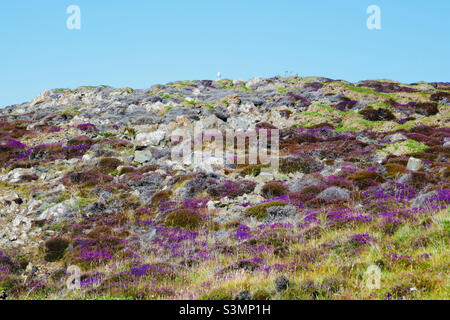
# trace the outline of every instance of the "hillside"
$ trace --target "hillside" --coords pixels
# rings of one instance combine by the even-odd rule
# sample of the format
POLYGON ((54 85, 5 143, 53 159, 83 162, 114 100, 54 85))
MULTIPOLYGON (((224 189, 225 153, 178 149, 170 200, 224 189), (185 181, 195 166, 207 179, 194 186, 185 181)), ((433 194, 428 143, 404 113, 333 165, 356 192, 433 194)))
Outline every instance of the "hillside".
MULTIPOLYGON (((95 299, 99 298, 168 299, 450 299, 449 283, 450 123, 450 83, 426 83, 404 84, 387 80, 369 80, 356 83, 317 77, 276 77, 271 79, 179 81, 140 90, 111 88, 106 86, 48 90, 24 104, 0 108, 0 296, 10 299, 95 299), (170 139, 177 128, 192 132, 197 124, 209 130, 242 132, 267 130, 269 136, 279 129, 279 168, 275 170, 259 162, 255 164, 223 163, 214 155, 198 163, 174 161, 170 154, 179 143, 170 139), (66 283, 74 266, 81 269, 80 290, 68 290, 66 283), (367 279, 375 279, 375 286, 367 285, 367 279)), ((202 148, 212 148, 203 132, 202 148)), ((235 157, 233 148, 226 148, 224 156, 235 157)))

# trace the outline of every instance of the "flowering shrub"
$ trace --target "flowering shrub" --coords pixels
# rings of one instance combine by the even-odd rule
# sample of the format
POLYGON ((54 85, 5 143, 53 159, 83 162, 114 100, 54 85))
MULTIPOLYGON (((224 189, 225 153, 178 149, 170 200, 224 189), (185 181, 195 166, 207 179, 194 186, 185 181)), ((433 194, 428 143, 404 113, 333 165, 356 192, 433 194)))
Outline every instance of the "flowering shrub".
POLYGON ((78 124, 77 127, 79 129, 82 131, 93 133, 97 131, 97 130, 96 126, 91 123, 85 123, 81 124, 78 124))
POLYGON ((369 243, 372 239, 369 235, 370 234, 355 234, 353 235, 348 237, 349 244, 350 243, 356 245, 361 245, 369 243))
POLYGON ((110 182, 113 178, 98 171, 93 169, 83 172, 70 172, 64 176, 63 180, 64 184, 69 185, 67 186, 73 185, 94 186, 100 183, 110 182))
POLYGON ((358 188, 363 190, 368 188, 368 187, 377 185, 381 183, 385 182, 385 180, 382 175, 378 174, 377 172, 369 171, 360 171, 350 175, 347 179, 347 180, 355 184, 358 188))
MULTIPOLYGON (((275 77, 256 81, 248 89, 243 81, 197 81, 160 85, 136 92, 103 87, 49 92, 50 105, 46 100, 38 109, 30 103, 0 110, 0 126, 0 242, 7 246, 0 250, 0 298, 27 299, 199 299, 445 299, 445 281, 449 228, 448 213, 450 183, 449 150, 450 129, 446 124, 448 83, 402 85, 389 81, 361 82, 354 85, 323 78, 312 79, 275 77), (206 117, 207 122, 219 118, 220 126, 254 126, 259 136, 265 127, 272 133, 279 127, 280 159, 279 173, 268 169, 268 165, 227 164, 221 172, 206 172, 170 161, 170 148, 175 146, 167 136, 149 149, 154 157, 146 164, 135 163, 136 152, 142 151, 136 138, 139 132, 177 124, 190 127, 206 117), (81 267, 81 290, 64 291, 70 265, 81 267), (365 280, 375 265, 382 270, 380 289, 366 290, 365 280), (195 96, 209 100, 184 102, 191 92, 205 89, 209 92, 195 96), (407 168, 411 157, 420 159, 421 165, 415 172, 407 168), (103 124, 97 127, 90 122, 71 126, 77 118, 103 124), (74 92, 77 101, 71 106, 64 105, 74 92), (102 97, 91 105, 91 93, 102 97), (162 104, 158 108, 146 108, 145 103, 162 104)), ((224 158, 236 160, 236 155, 227 150, 224 158)))
POLYGON ((225 197, 231 198, 235 198, 244 194, 249 193, 253 191, 256 185, 256 183, 252 181, 246 180, 234 181, 226 180, 218 184, 213 184, 209 186, 207 190, 208 194, 214 197, 219 199, 225 197))
POLYGON ((278 197, 288 193, 288 189, 286 185, 282 182, 276 181, 272 181, 274 182, 269 182, 264 185, 261 190, 261 195, 267 199, 273 198, 274 197, 278 197))

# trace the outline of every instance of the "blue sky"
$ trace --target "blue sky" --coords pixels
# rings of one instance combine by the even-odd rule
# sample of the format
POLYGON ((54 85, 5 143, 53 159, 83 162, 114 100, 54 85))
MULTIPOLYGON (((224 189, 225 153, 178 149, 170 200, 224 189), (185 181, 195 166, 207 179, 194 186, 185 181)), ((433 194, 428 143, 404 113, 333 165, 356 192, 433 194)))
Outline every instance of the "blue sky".
POLYGON ((224 78, 243 79, 281 75, 287 70, 302 76, 323 76, 351 81, 385 78, 406 82, 427 81, 450 81, 450 0, 423 1, 419 0, 317 0, 313 1, 287 0, 191 0, 172 0, 158 1, 148 0, 106 1, 78 0, 30 1, 17 0, 0 2, 0 33, 1 37, 0 62, 0 107, 27 101, 46 89, 106 84, 115 87, 145 88, 157 83, 191 79, 214 79, 219 70, 224 78), (81 30, 68 30, 66 26, 67 15, 66 10, 69 5, 78 5, 81 9, 81 30), (381 30, 368 30, 366 26, 368 5, 378 5, 381 9, 381 30))

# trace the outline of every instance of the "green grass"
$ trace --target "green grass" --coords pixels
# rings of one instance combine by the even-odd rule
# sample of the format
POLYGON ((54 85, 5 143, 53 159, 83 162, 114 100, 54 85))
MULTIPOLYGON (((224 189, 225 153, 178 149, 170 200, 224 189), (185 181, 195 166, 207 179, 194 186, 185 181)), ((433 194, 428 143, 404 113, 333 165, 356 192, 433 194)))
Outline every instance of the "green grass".
POLYGON ((385 109, 392 110, 392 106, 389 105, 389 104, 381 102, 377 102, 373 104, 368 105, 370 106, 374 108, 374 109, 378 109, 382 108, 385 109))
POLYGON ((346 127, 343 123, 339 123, 336 128, 335 131, 339 133, 350 131, 357 132, 361 131, 355 127, 347 126, 346 127))
POLYGON ((314 112, 307 111, 300 113, 305 116, 318 117, 322 118, 326 118, 326 116, 318 112, 314 112))
POLYGON ((193 101, 185 100, 184 103, 195 106, 197 103, 198 102, 196 102, 192 100, 193 101))
POLYGON ((387 98, 389 98, 393 96, 390 94, 385 93, 377 92, 368 88, 362 87, 357 87, 349 85, 346 85, 346 88, 352 91, 364 94, 368 94, 380 96, 387 98))
POLYGON ((411 139, 407 139, 409 140, 406 140, 406 146, 415 152, 418 152, 423 150, 427 148, 428 148, 428 146, 424 144, 423 144, 411 139))

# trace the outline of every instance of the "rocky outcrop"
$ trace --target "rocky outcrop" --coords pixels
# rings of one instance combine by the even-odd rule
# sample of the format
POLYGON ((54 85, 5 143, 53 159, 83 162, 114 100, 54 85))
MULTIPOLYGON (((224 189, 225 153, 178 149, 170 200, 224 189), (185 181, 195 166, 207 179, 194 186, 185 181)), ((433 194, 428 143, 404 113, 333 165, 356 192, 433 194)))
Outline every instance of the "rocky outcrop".
MULTIPOLYGON (((412 249, 416 265, 422 263, 425 242, 414 236, 423 232, 430 237, 429 246, 442 244, 448 236, 448 219, 441 213, 448 208, 450 187, 449 172, 450 113, 448 85, 436 83, 403 84, 392 81, 367 81, 352 83, 324 78, 275 77, 270 79, 180 81, 139 90, 110 88, 106 86, 48 90, 29 102, 0 109, 0 288, 11 296, 20 297, 32 287, 44 297, 65 297, 63 285, 67 266, 78 266, 83 270, 82 285, 86 295, 131 295, 136 298, 157 298, 234 297, 227 291, 213 291, 212 282, 219 286, 233 272, 275 275, 285 272, 303 272, 315 278, 314 270, 342 270, 338 276, 350 273, 365 274, 357 265, 376 256, 389 268, 402 268, 394 250, 412 249), (252 152, 226 145, 227 138, 254 132, 259 139, 266 131, 269 139, 260 145, 267 152, 275 142, 270 137, 279 136, 279 160, 276 167, 263 163, 260 156, 254 164, 247 161, 252 152), (215 153, 216 132, 223 134, 222 153, 215 153), (415 235, 392 237, 403 225, 415 235), (191 140, 174 139, 174 134, 183 131, 191 140), (242 151, 246 162, 237 163, 237 151, 242 151), (173 157, 175 150, 182 154, 178 160, 173 157), (137 290, 120 291, 126 286, 137 290), (177 288, 181 282, 186 289, 177 288)), ((361 288, 334 278, 326 278, 322 284, 311 283, 297 284, 279 275, 275 281, 276 291, 235 288, 236 299, 263 297, 292 297, 294 291, 302 297, 345 297, 354 292, 361 298, 361 288)), ((444 258, 438 256, 427 265, 430 286, 436 287, 444 258)), ((428 251, 438 255, 446 250, 433 248, 428 251)), ((243 139, 246 148, 252 143, 243 139)))

